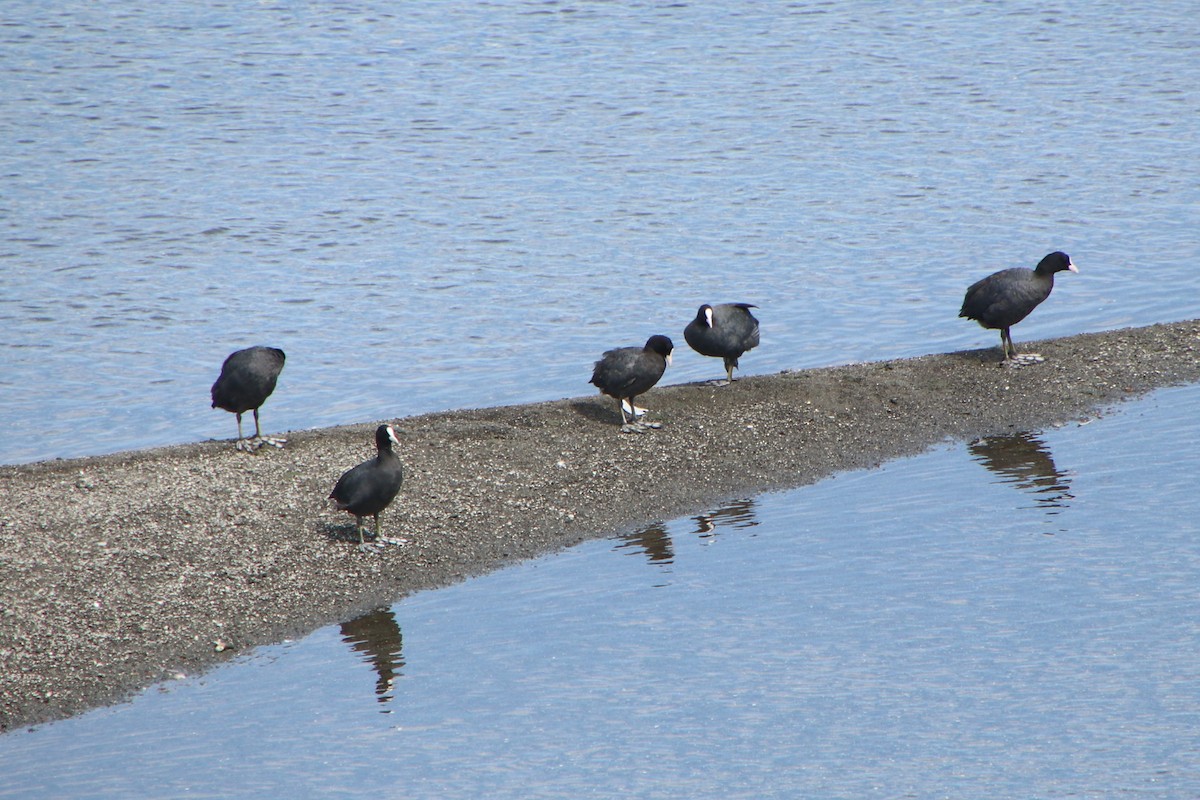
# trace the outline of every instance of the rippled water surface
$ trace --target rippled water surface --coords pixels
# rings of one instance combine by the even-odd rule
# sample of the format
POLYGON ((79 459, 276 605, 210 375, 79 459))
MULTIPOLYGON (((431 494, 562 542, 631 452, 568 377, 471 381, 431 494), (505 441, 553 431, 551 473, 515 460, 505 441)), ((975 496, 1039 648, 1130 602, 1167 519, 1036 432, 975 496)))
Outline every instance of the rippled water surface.
MULTIPOLYGON (((701 301, 742 300, 759 304, 764 345, 742 361, 748 373, 991 345, 997 337, 955 317, 965 286, 996 268, 1032 264, 1052 248, 1069 251, 1081 267, 1016 334, 1026 339, 1197 316, 1198 264, 1200 19, 1186 5, 1153 3, 833 4, 721 4, 552 2, 301 4, 220 4, 9 0, 0 30, 0 463, 79 455, 234 435, 230 415, 209 408, 208 390, 226 353, 256 342, 285 348, 289 363, 263 418, 271 431, 584 394, 591 363, 602 350, 664 332, 677 338, 701 301)), ((681 351, 668 382, 719 375, 720 364, 681 351)))
POLYGON ((152 786, 161 797, 321 796, 445 798, 726 797, 1193 797, 1200 794, 1200 504, 1194 482, 1200 471, 1200 386, 1164 390, 1085 423, 961 444, 788 492, 750 498, 430 592, 298 641, 261 649, 205 675, 147 691, 131 703, 0 737, 0 797, 126 797, 152 786))
MULTIPOLYGON (((1080 266, 1014 335, 1021 340, 1199 316, 1200 102, 1200 18, 1185 5, 1153 3, 826 4, 532 3, 219 4, 9 0, 0 30, 0 461, 9 463, 233 436, 233 419, 209 408, 208 389, 229 350, 260 342, 285 348, 289 364, 263 415, 268 432, 586 393, 591 361, 605 348, 681 331, 701 301, 743 300, 759 304, 764 343, 741 362, 748 373, 995 345, 998 336, 955 317, 965 286, 988 272, 1066 249, 1080 266)), ((266 797, 1189 797, 1200 796, 1200 500, 1200 387, 1164 390, 1083 424, 964 443, 793 491, 738 500, 436 591, 143 693, 132 702, 0 737, 0 797, 266 797)), ((680 349, 667 382, 719 376, 721 365, 680 349)))

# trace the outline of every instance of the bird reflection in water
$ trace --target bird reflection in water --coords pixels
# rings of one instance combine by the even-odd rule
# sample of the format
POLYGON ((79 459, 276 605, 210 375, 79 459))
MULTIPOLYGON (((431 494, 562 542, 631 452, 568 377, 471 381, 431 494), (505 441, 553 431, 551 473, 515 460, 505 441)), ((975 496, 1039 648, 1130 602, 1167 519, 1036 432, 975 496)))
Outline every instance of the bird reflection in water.
POLYGON ((617 545, 616 549, 633 548, 636 552, 645 554, 651 563, 668 564, 672 563, 674 559, 674 551, 670 535, 662 523, 658 522, 645 527, 620 537, 621 543, 617 545))
POLYGON ((715 535, 718 527, 731 527, 737 529, 756 527, 759 523, 756 518, 754 500, 748 498, 733 501, 726 505, 711 512, 694 517, 693 520, 696 524, 696 533, 702 537, 708 538, 715 535))
MULTIPOLYGON (((392 699, 394 681, 404 665, 402 654, 402 634, 393 612, 386 608, 381 608, 339 625, 343 641, 376 671, 377 677, 375 693, 377 701, 385 704, 392 699)), ((382 713, 391 713, 386 708, 382 713)))
POLYGON ((1048 447, 1034 433, 1022 432, 1015 434, 982 438, 970 444, 969 449, 973 457, 1005 482, 1014 484, 1019 488, 1033 493, 1038 504, 1050 514, 1060 513, 1073 498, 1067 476, 1057 468, 1048 447))
MULTIPOLYGON (((719 528, 728 527, 739 529, 753 527, 759 524, 754 511, 754 501, 750 499, 739 499, 712 511, 693 517, 694 533, 703 539, 716 537, 719 528)), ((669 532, 663 523, 657 522, 620 537, 621 541, 615 549, 631 548, 635 553, 644 554, 651 564, 668 565, 673 563, 675 555, 674 546, 669 532)))

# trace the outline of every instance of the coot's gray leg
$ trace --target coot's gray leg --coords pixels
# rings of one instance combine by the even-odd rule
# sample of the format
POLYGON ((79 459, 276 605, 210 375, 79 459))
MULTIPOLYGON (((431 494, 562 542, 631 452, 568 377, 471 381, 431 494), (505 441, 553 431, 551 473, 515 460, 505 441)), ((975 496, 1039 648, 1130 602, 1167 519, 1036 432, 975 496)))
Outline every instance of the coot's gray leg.
POLYGON ((242 425, 242 412, 235 413, 237 424, 238 434, 235 449, 249 452, 253 452, 256 448, 252 441, 243 438, 242 425))
MULTIPOLYGON (((359 551, 372 553, 376 552, 375 548, 365 542, 363 521, 363 517, 359 516, 356 516, 356 526, 360 540, 359 551)), ((376 521, 379 519, 376 515, 376 521)))
POLYGON ((254 409, 253 412, 256 429, 256 434, 252 441, 253 449, 257 449, 265 445, 270 445, 281 449, 287 440, 279 437, 266 437, 261 434, 258 409, 254 409))

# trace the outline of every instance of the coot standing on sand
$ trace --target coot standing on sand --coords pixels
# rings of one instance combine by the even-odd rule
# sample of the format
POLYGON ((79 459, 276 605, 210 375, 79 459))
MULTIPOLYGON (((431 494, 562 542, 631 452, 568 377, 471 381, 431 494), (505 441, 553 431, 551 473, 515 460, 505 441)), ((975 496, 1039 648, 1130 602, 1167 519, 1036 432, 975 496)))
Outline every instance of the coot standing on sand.
POLYGON ((643 347, 625 347, 608 350, 595 363, 593 373, 589 382, 597 386, 601 392, 619 400, 623 425, 628 423, 626 413, 627 407, 636 420, 639 412, 646 413, 632 404, 633 400, 654 386, 662 376, 670 363, 673 346, 671 339, 663 335, 654 335, 649 338, 643 347))
POLYGON ((350 469, 341 476, 329 496, 339 510, 344 510, 356 517, 356 525, 360 540, 360 549, 368 550, 363 533, 363 518, 369 515, 374 516, 376 543, 397 543, 380 537, 380 513, 389 506, 400 490, 403 479, 403 468, 392 448, 393 444, 400 445, 392 425, 379 425, 375 433, 377 456, 350 469))
POLYGON ((211 388, 212 407, 229 411, 236 415, 238 431, 237 450, 254 451, 266 443, 281 448, 287 439, 262 436, 259 421, 259 408, 273 392, 285 361, 285 354, 281 349, 261 346, 256 346, 236 351, 227 357, 223 364, 220 375, 211 388), (255 437, 251 440, 243 439, 241 423, 243 413, 252 409, 255 423, 255 437))
POLYGON ((959 315, 976 321, 985 328, 1000 329, 1005 362, 1015 358, 1017 353, 1010 334, 1010 328, 1022 320, 1050 295, 1054 284, 1054 274, 1061 271, 1079 272, 1066 252, 1056 251, 1044 257, 1033 270, 1021 267, 1001 270, 975 283, 967 290, 959 315))
POLYGON ((733 382, 733 371, 738 365, 738 359, 744 353, 759 345, 760 341, 759 323, 749 310, 758 306, 745 303, 726 303, 714 306, 706 304, 700 306, 696 316, 684 329, 684 338, 695 351, 705 356, 723 358, 729 384, 733 382))

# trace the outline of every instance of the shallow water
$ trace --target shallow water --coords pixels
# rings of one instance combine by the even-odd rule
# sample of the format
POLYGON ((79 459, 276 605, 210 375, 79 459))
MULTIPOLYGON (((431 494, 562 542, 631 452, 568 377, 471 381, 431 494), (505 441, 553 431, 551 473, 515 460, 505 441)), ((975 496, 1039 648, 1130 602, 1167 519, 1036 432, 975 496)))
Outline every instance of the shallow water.
POLYGON ((750 498, 412 597, 365 617, 246 655, 205 675, 149 690, 130 703, 0 737, 0 797, 122 797, 153 785, 158 796, 535 797, 1188 797, 1200 794, 1200 593, 1200 505, 1194 485, 1200 470, 1200 386, 1164 390, 1082 424, 957 445, 783 493, 750 498))
MULTIPOLYGON (((682 346, 682 328, 703 301, 744 300, 760 305, 764 344, 742 360, 748 374, 993 345, 999 337, 955 316, 966 285, 996 268, 1033 264, 1050 249, 1066 249, 1081 267, 1015 334, 1017 341, 1197 316, 1198 99, 1200 20, 1185 6, 1156 3, 991 4, 950 9, 939 3, 739 6, 510 2, 340 6, 48 3, 10 0, 0 38, 0 464, 233 436, 231 416, 209 408, 208 389, 228 351, 259 342, 285 348, 289 363, 262 416, 269 432, 444 410, 587 394, 590 365, 602 350, 665 331, 682 346)), ((684 349, 667 382, 719 376, 720 364, 684 349)))
MULTIPOLYGON (((12 0, 0 31, 0 463, 232 436, 233 419, 208 407, 208 388, 230 349, 260 342, 284 347, 289 363, 263 417, 269 431, 581 394, 598 352, 663 331, 677 339, 700 301, 758 302, 764 344, 742 360, 747 374, 996 344, 998 337, 954 316, 966 285, 986 273, 1065 248, 1080 266, 1013 335, 1022 340, 1198 316, 1199 18, 1185 7, 1151 3, 992 4, 951 9, 937 3, 744 6, 490 2, 355 6, 40 3, 12 0)), ((485 576, 142 693, 134 702, 0 737, 0 797, 234 796, 578 797, 1035 797, 1200 795, 1196 497, 1198 388, 1169 389, 1083 425, 957 445, 790 492, 751 498, 485 576)), ((721 364, 680 349, 667 382, 718 376, 721 364)))

